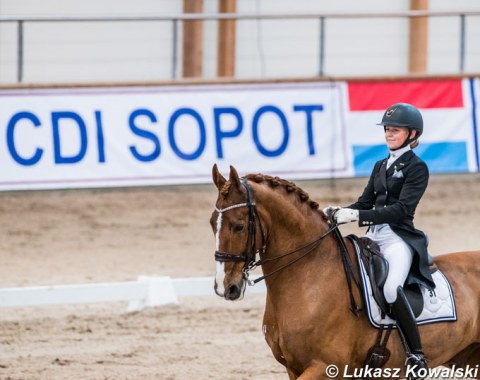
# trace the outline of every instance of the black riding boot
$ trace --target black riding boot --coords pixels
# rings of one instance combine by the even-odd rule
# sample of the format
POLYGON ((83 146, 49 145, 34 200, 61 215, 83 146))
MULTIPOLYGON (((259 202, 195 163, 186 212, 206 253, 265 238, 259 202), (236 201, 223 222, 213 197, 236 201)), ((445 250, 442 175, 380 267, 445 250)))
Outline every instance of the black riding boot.
POLYGON ((428 368, 421 344, 420 337, 414 314, 402 288, 400 285, 397 289, 397 299, 391 306, 392 313, 395 318, 399 332, 408 347, 410 352, 407 355, 407 362, 406 360, 407 369, 410 368, 409 379, 424 379, 418 376, 418 370, 423 368, 426 369, 428 368))

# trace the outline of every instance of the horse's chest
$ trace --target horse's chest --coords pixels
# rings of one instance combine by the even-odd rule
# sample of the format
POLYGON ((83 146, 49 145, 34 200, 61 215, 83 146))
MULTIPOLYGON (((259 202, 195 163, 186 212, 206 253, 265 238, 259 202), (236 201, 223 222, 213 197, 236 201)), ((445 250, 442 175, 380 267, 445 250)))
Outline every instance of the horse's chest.
POLYGON ((283 353, 280 342, 281 341, 280 337, 280 333, 277 324, 264 324, 262 329, 266 340, 276 360, 285 365, 286 363, 285 355, 283 353))
POLYGON ((304 351, 309 348, 305 343, 308 333, 297 327, 299 326, 292 325, 264 324, 263 327, 264 336, 276 359, 283 364, 288 361, 298 362, 299 357, 303 357, 308 353, 304 351))

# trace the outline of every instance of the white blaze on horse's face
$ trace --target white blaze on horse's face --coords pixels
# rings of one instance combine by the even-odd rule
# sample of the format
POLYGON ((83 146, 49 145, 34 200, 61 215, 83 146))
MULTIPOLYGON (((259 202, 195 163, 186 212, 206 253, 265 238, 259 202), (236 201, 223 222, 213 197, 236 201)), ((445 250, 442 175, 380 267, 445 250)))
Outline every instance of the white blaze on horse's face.
POLYGON ((216 270, 215 283, 216 285, 215 290, 216 294, 222 297, 224 297, 225 290, 224 285, 225 272, 224 269, 225 264, 222 262, 217 262, 216 265, 216 270))
MULTIPOLYGON (((244 280, 243 272, 238 273, 238 268, 242 268, 238 265, 244 265, 244 261, 239 263, 238 260, 229 260, 232 261, 237 261, 235 264, 228 262, 227 263, 221 259, 218 259, 216 265, 215 288, 216 294, 230 300, 239 300, 243 298, 246 286, 246 282, 244 280), (228 278, 227 275, 227 270, 228 272, 228 278)), ((216 249, 217 253, 221 254, 220 250, 221 244, 220 238, 222 230, 223 213, 234 209, 248 206, 248 203, 240 203, 222 209, 216 208, 217 213, 217 219, 215 225, 215 230, 216 249)), ((224 255, 232 256, 229 252, 224 255)))

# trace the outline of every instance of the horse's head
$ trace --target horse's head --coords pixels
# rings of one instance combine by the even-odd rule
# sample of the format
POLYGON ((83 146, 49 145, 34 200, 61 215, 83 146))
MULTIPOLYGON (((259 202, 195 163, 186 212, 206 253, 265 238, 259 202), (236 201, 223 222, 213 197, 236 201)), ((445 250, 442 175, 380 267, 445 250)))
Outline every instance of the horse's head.
POLYGON ((213 180, 218 190, 218 196, 215 209, 212 214, 210 221, 215 237, 216 245, 215 259, 216 263, 215 290, 216 294, 228 300, 235 300, 243 298, 246 284, 244 269, 249 264, 255 260, 256 244, 256 232, 258 217, 251 187, 245 180, 241 180, 235 168, 231 166, 228 182, 220 173, 216 164, 213 168, 213 180))

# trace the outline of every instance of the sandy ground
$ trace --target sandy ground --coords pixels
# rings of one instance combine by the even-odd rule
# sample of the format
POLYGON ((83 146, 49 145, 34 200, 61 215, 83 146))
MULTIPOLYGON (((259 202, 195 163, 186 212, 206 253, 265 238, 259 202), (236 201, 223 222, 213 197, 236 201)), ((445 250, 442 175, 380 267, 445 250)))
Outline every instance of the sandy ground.
MULTIPOLYGON (((0 379, 257 379, 274 380, 287 378, 283 369, 273 358, 261 332, 264 295, 247 296, 243 301, 231 303, 214 296, 212 291, 212 297, 181 299, 180 304, 130 313, 126 313, 126 304, 122 303, 11 309, 0 309, 0 379)), ((98 190, 83 190, 0 193, 0 287, 26 286, 135 280, 139 275, 166 275, 174 277, 213 276, 215 265, 213 259, 214 241, 208 221, 216 198, 214 185, 183 186, 98 190)), ((431 254, 480 249, 479 233, 480 209, 480 175, 434 176, 415 217, 417 227, 429 233, 431 254)), ((352 179, 296 182, 324 207, 329 204, 347 204, 360 194, 367 179, 352 179)), ((363 229, 351 225, 341 227, 344 233, 363 233, 363 229)))

